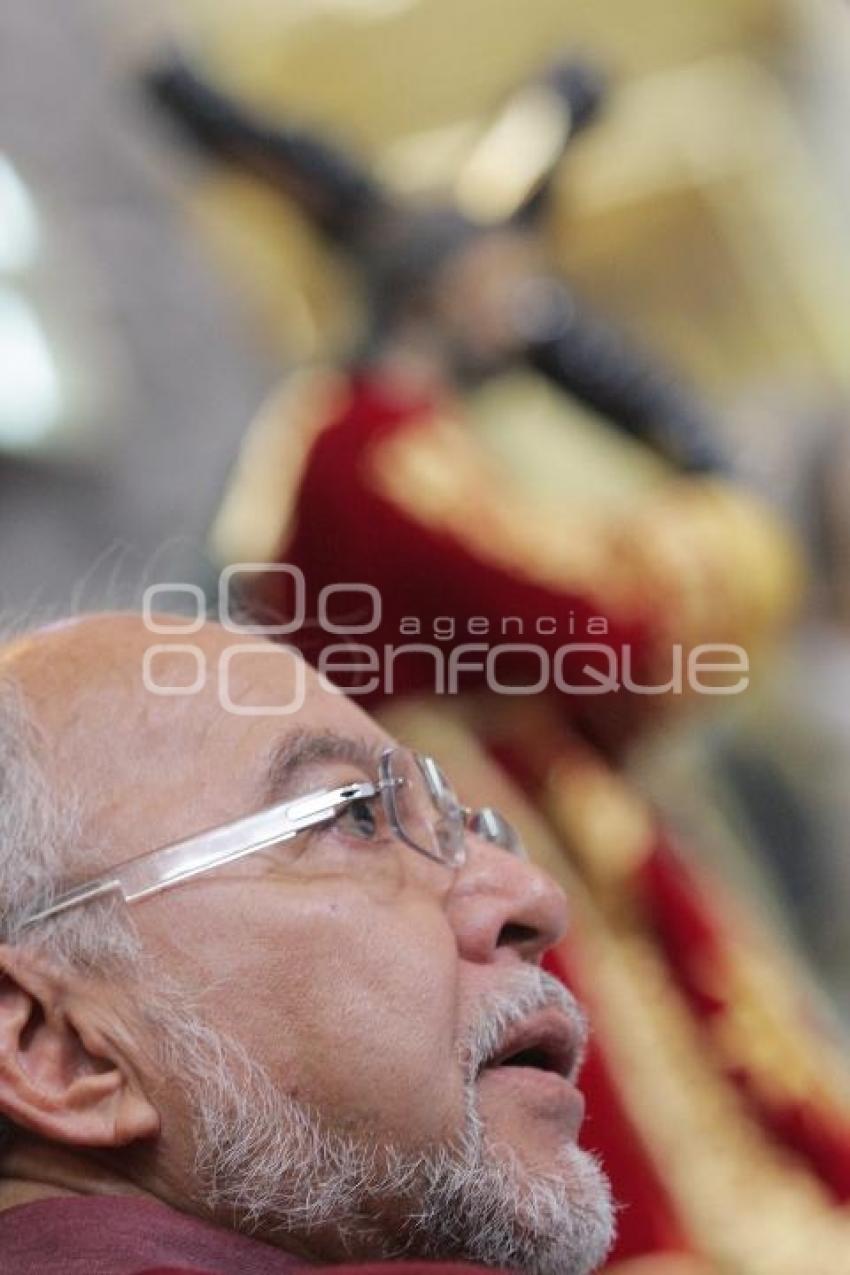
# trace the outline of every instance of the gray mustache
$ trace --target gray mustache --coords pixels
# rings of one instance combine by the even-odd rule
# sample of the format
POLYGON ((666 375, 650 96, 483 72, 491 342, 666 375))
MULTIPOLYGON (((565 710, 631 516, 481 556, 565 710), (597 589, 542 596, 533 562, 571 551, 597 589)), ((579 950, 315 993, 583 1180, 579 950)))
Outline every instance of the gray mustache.
POLYGON ((570 1022, 578 1047, 579 1063, 585 1056, 589 1032, 587 1016, 574 997, 559 980, 547 972, 534 966, 513 972, 499 991, 488 995, 480 1002, 475 1018, 461 1044, 461 1061, 468 1079, 473 1081, 484 1064, 498 1051, 509 1031, 533 1013, 548 1008, 557 1008, 570 1022))

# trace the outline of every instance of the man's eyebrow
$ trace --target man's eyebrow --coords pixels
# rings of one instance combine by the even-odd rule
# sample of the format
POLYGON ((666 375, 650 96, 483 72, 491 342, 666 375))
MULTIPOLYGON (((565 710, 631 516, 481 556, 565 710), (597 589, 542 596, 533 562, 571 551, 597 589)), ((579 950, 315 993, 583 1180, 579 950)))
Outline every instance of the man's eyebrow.
POLYGON ((266 778, 265 801, 271 802, 283 799, 291 788, 294 779, 299 771, 311 764, 340 762, 349 764, 370 775, 376 774, 379 759, 386 746, 384 741, 370 742, 358 737, 341 735, 330 731, 314 732, 300 730, 287 735, 275 745, 270 754, 266 778))

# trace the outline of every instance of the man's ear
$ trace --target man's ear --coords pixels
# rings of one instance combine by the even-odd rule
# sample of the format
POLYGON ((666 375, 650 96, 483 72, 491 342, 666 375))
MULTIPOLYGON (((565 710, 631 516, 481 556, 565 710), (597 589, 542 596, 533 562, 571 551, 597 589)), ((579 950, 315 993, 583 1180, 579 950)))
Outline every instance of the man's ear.
POLYGON ((72 978, 28 952, 0 946, 0 1113, 12 1123, 47 1140, 82 1147, 118 1147, 158 1134, 160 1117, 139 1086, 135 1073, 100 1025, 106 1017, 104 1008, 82 993, 72 978))

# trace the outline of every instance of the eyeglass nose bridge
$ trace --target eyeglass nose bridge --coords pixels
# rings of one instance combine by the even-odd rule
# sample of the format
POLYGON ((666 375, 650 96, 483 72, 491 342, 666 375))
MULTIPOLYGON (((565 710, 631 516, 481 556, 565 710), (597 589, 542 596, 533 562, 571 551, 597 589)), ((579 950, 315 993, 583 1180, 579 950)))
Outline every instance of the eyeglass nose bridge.
POLYGON ((514 827, 494 808, 490 806, 475 808, 459 803, 451 785, 434 759, 405 749, 389 748, 382 755, 379 771, 378 787, 392 828, 398 837, 416 851, 441 864, 455 868, 462 867, 467 857, 466 833, 471 832, 485 841, 519 858, 528 858, 514 827), (394 759, 402 753, 410 757, 429 792, 433 815, 431 827, 434 846, 427 845, 409 831, 400 809, 398 795, 408 781, 404 775, 393 773, 394 759))

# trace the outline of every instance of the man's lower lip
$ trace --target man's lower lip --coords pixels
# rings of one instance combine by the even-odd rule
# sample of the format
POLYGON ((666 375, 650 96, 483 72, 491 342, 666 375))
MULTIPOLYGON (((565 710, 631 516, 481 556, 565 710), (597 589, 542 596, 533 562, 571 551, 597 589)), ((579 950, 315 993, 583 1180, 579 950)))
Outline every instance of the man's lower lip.
POLYGON ((577 1138, 584 1116, 585 1102, 582 1094, 569 1080, 557 1073, 533 1067, 509 1066, 486 1067, 478 1076, 478 1084, 497 1084, 506 1094, 512 1088, 519 1099, 526 1098, 546 1113, 550 1112, 566 1121, 570 1135, 577 1138))

